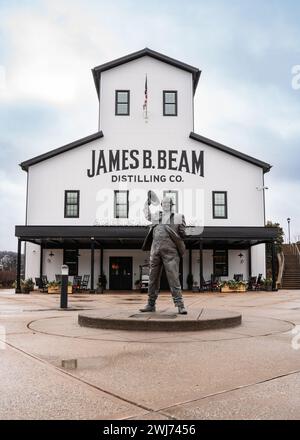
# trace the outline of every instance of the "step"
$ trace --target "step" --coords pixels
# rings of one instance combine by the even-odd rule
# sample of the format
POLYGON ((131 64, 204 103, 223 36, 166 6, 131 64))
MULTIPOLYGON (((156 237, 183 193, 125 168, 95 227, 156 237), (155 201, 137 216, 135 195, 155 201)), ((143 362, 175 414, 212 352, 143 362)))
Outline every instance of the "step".
POLYGON ((284 283, 285 282, 289 282, 300 283, 300 280, 297 278, 283 278, 284 283))
POLYGON ((300 280, 296 279, 283 279, 283 282, 286 283, 291 283, 300 284, 300 280))
POLYGON ((294 272, 290 271, 292 272, 284 272, 283 276, 287 276, 285 275, 290 276, 296 276, 296 277, 300 275, 299 272, 294 272))

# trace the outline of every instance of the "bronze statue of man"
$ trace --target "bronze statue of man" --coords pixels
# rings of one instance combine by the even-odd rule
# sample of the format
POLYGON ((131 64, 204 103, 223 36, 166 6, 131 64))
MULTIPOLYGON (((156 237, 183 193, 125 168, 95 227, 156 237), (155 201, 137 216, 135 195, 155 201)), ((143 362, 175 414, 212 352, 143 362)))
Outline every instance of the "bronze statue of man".
POLYGON ((146 306, 139 311, 144 312, 155 312, 155 304, 159 293, 160 285, 160 281, 163 265, 164 267, 175 306, 178 307, 179 314, 187 314, 182 297, 182 291, 179 278, 179 268, 180 258, 183 256, 185 249, 183 238, 185 237, 185 221, 184 216, 173 212, 174 203, 171 197, 165 196, 161 203, 162 210, 158 210, 152 214, 150 211, 150 203, 159 204, 159 200, 154 192, 149 190, 148 199, 145 203, 144 209, 144 213, 146 217, 152 224, 142 247, 143 251, 151 249, 150 254, 150 267, 148 293, 148 302, 146 306))

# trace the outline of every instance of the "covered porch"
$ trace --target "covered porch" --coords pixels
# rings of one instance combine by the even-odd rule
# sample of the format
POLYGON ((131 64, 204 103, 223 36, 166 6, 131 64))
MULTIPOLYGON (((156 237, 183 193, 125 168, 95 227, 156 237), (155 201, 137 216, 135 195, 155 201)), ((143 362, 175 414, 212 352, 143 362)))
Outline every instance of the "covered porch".
MULTIPOLYGON (((45 252, 56 249, 64 253, 69 249, 85 252, 85 269, 90 275, 89 291, 95 291, 97 273, 103 277, 105 264, 108 254, 113 256, 138 253, 137 261, 142 259, 141 247, 148 230, 148 226, 16 226, 15 234, 18 239, 18 256, 16 293, 21 292, 21 248, 22 242, 32 243, 40 248, 38 274, 41 278, 45 273, 45 252)), ((276 263, 275 244, 277 229, 268 227, 204 227, 203 233, 199 235, 188 236, 189 228, 187 228, 187 236, 185 240, 187 251, 184 257, 183 272, 184 281, 189 274, 197 274, 199 281, 199 290, 204 291, 205 267, 205 253, 209 250, 213 251, 213 255, 217 255, 219 251, 231 251, 242 251, 239 255, 247 256, 247 273, 250 278, 253 272, 253 263, 252 248, 258 244, 272 243, 272 289, 276 291, 276 263)))

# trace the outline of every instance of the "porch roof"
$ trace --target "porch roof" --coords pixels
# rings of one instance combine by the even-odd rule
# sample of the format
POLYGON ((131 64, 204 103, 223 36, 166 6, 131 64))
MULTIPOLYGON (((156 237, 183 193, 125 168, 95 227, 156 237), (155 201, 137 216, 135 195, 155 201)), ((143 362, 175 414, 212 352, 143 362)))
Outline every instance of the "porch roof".
MULTIPOLYGON (((91 240, 94 239, 96 247, 107 249, 140 249, 148 231, 149 226, 51 226, 16 226, 15 231, 15 235, 22 240, 42 245, 47 248, 60 248, 67 247, 90 248, 91 240)), ((236 226, 232 227, 206 226, 200 235, 187 236, 185 240, 187 248, 198 249, 200 240, 202 240, 204 248, 219 247, 238 248, 246 248, 257 244, 270 242, 276 240, 277 228, 269 227, 258 227, 236 226)))

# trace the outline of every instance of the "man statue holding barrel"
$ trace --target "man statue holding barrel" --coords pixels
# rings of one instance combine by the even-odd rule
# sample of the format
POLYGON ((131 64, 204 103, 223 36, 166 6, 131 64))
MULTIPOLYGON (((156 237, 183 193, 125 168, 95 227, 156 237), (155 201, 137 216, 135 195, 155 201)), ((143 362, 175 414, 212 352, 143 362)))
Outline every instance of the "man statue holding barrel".
POLYGON ((174 213, 174 203, 172 198, 168 196, 164 197, 161 203, 161 208, 153 213, 150 210, 150 205, 159 205, 159 200, 157 196, 153 191, 149 191, 147 199, 144 206, 144 212, 145 216, 152 224, 144 242, 142 250, 150 250, 150 266, 148 296, 148 302, 146 306, 139 311, 144 312, 155 312, 155 305, 159 293, 161 273, 164 266, 174 303, 178 310, 178 314, 187 314, 182 297, 182 291, 179 278, 179 269, 180 259, 183 255, 185 251, 185 247, 183 239, 185 236, 185 220, 183 214, 174 213))

